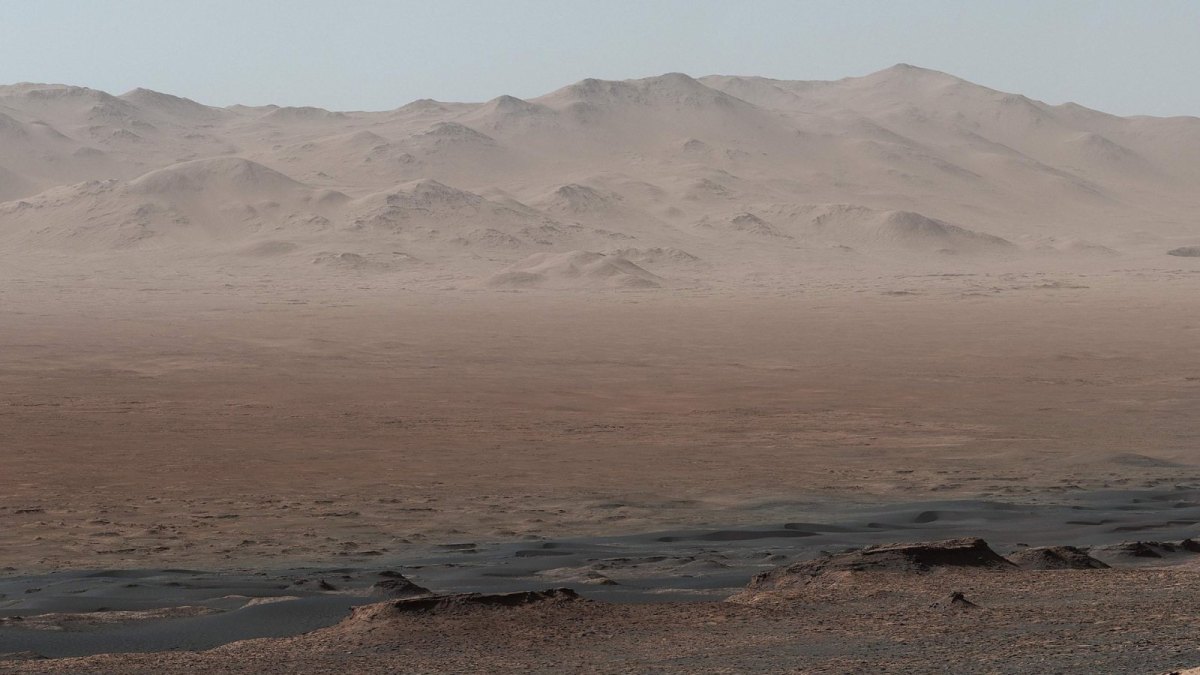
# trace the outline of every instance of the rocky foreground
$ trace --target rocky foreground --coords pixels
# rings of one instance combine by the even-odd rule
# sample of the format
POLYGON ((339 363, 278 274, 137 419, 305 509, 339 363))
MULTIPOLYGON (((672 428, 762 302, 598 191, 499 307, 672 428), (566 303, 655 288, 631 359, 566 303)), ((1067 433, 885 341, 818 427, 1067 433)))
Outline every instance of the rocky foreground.
POLYGON ((1194 544, 1139 543, 1107 552, 1126 562, 1113 568, 1081 549, 1066 547, 1026 549, 1004 558, 980 538, 875 546, 797 563, 760 574, 741 592, 723 602, 624 604, 594 603, 568 589, 492 595, 432 595, 394 576, 398 599, 362 607, 336 626, 291 638, 242 641, 204 652, 104 655, 80 659, 44 660, 32 655, 13 655, 0 670, 18 673, 192 673, 471 672, 1073 672, 1140 673, 1174 672, 1200 662, 1195 626, 1200 600, 1200 568, 1188 561, 1165 567, 1134 564, 1164 552, 1185 551, 1194 544))

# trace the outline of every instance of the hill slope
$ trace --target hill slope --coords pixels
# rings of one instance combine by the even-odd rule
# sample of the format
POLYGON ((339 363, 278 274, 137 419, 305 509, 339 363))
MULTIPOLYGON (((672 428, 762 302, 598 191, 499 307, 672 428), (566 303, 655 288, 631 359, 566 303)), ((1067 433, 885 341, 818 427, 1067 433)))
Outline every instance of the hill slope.
POLYGON ((732 76, 692 77, 678 73, 627 81, 584 80, 528 101, 504 95, 483 103, 415 102, 387 112, 339 112, 310 107, 212 107, 178 96, 139 89, 117 96, 79 86, 27 84, 0 86, 0 242, 10 251, 136 249, 147 245, 192 256, 218 256, 255 238, 270 238, 280 260, 308 261, 313 251, 411 256, 432 263, 424 271, 485 279, 534 255, 577 257, 576 251, 680 251, 705 261, 709 274, 732 280, 815 265, 842 266, 848 250, 864 254, 855 265, 932 265, 930 253, 955 253, 960 261, 1066 260, 1127 255, 1155 256, 1200 242, 1195 215, 1200 203, 1200 118, 1117 117, 1072 104, 1052 105, 904 64, 865 76, 815 82, 732 76))

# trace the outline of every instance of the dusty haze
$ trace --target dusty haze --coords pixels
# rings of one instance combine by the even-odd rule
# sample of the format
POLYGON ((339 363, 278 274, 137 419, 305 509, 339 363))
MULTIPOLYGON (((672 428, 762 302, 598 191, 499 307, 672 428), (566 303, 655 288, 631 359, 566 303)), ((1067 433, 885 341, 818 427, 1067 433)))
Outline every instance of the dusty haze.
POLYGON ((0 86, 0 442, 5 453, 0 532, 7 565, 36 568, 313 561, 401 551, 415 543, 652 530, 678 524, 748 524, 813 500, 898 500, 934 495, 1032 499, 1080 488, 1161 486, 1190 475, 1197 438, 1200 119, 1113 116, 1074 105, 1054 106, 903 64, 865 77, 823 83, 676 74, 624 82, 585 80, 531 100, 500 97, 482 104, 420 100, 390 112, 337 112, 311 108, 217 108, 149 90, 111 94, 58 84, 0 86))

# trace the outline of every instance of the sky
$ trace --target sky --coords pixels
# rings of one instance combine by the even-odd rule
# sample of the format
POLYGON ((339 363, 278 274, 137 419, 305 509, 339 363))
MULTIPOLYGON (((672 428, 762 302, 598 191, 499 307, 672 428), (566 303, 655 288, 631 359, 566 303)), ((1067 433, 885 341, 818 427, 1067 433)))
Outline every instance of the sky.
POLYGON ((504 93, 528 99, 585 78, 625 79, 666 73, 756 75, 786 79, 819 80, 864 75, 901 62, 944 71, 986 86, 1054 103, 1071 101, 1116 114, 1200 115, 1200 1, 948 0, 338 0, 0 0, 0 84, 27 81, 82 85, 117 93, 142 86, 215 105, 250 104, 311 105, 342 110, 384 110, 424 97, 448 101, 483 101, 504 93))

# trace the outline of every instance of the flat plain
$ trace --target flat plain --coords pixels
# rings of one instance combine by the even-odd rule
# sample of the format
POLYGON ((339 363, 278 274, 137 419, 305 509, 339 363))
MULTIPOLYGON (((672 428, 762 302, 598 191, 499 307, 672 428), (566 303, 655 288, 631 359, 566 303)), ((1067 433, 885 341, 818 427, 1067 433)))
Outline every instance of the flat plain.
POLYGON ((700 523, 736 525, 762 520, 764 504, 830 500, 893 501, 957 497, 1017 499, 1073 490, 1158 486, 1194 479, 1200 331, 1192 289, 1200 274, 1162 271, 1154 275, 1036 274, 875 279, 769 295, 543 294, 400 293, 384 288, 320 291, 210 287, 119 289, 91 287, 4 293, 0 399, 6 462, 0 534, 8 565, 32 569, 318 560, 363 551, 403 551, 405 543, 642 531, 700 523))

